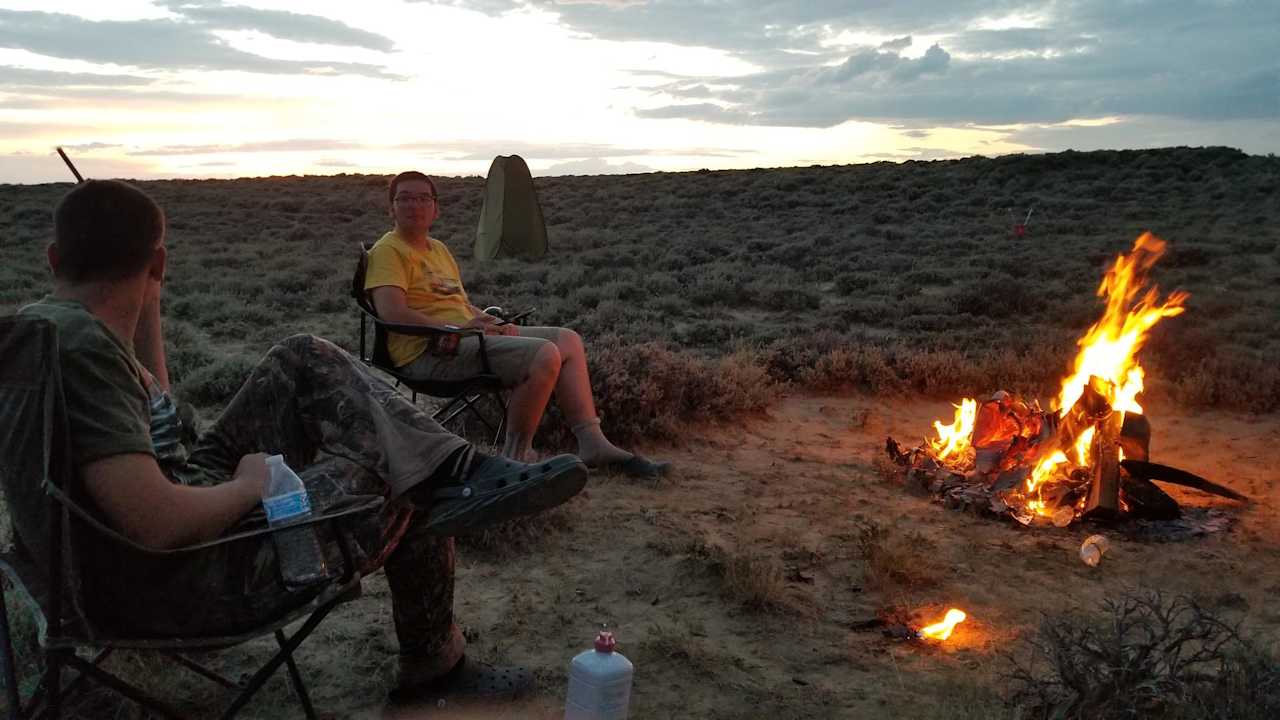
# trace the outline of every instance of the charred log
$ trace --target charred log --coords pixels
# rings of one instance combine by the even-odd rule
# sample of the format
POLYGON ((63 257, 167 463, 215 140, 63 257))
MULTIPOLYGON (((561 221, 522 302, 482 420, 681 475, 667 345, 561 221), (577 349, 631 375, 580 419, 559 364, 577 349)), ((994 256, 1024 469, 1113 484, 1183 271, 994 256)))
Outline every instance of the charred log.
POLYGON ((1124 458, 1144 461, 1149 460, 1149 447, 1151 431, 1151 423, 1144 414, 1130 412, 1126 413, 1120 433, 1120 446, 1124 453, 1124 458))
POLYGON ((1121 494, 1129 515, 1136 518, 1152 520, 1173 520, 1181 517, 1181 511, 1177 502, 1157 486, 1148 480, 1132 476, 1127 473, 1121 473, 1121 494))
POLYGON ((1092 473, 1090 489, 1084 509, 1084 514, 1091 517, 1106 519, 1114 518, 1121 513, 1120 498, 1120 450, 1119 441, 1120 431, 1123 419, 1121 413, 1113 412, 1097 423, 1091 447, 1092 473))
POLYGON ((1251 502, 1249 498, 1229 488, 1183 470, 1164 465, 1126 458, 1120 464, 1130 475, 1136 478, 1166 482, 1196 489, 1243 502, 1251 502))

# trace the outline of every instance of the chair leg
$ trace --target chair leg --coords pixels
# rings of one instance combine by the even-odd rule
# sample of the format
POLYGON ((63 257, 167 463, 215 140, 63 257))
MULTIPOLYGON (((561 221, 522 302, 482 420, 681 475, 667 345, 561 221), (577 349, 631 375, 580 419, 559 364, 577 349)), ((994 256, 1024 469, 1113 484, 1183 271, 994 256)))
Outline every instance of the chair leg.
MULTIPOLYGON (((316 715, 304 683, 291 651, 285 659, 291 682, 303 707, 305 715, 309 720, 316 720, 316 715)), ((280 630, 276 630, 275 637, 279 646, 284 650, 286 643, 285 634, 280 630)))
POLYGON ((50 650, 45 653, 45 662, 46 666, 43 684, 47 694, 46 707, 44 715, 52 720, 58 720, 61 716, 61 704, 63 695, 61 685, 61 672, 65 654, 69 652, 65 650, 50 650))
MULTIPOLYGON (((183 720, 187 717, 170 705, 131 685, 87 660, 72 655, 64 660, 69 666, 98 683, 111 689, 138 704, 148 711, 173 720, 183 720)), ((51 702, 53 696, 51 691, 51 702)))
POLYGON ((291 660, 291 654, 306 638, 333 608, 335 604, 331 603, 314 611, 297 631, 283 642, 280 650, 248 680, 244 689, 222 716, 222 720, 229 720, 235 716, 278 667, 287 660, 291 660))
POLYGON ((0 654, 0 662, 3 675, 8 711, 8 717, 12 720, 17 720, 20 716, 21 707, 16 676, 16 658, 12 647, 11 634, 7 606, 2 587, 0 587, 0 654))

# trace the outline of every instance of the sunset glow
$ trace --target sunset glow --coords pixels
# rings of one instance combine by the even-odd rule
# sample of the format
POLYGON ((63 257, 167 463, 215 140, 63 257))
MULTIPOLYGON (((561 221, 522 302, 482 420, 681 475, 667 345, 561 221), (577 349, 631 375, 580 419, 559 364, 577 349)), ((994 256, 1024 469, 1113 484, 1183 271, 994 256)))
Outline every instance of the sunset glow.
MULTIPOLYGON (((1149 144, 1243 144, 1248 152, 1276 151, 1275 117, 1215 107, 1214 122, 1200 120, 1201 113, 1148 115, 1063 98, 1049 81, 1036 86, 1043 99, 1026 104, 1028 71, 1074 77, 1063 82, 1103 84, 1110 80, 1079 75, 1125 45, 1126 26, 1083 32, 1081 18, 1038 11, 960 13, 941 26, 933 15, 803 7, 770 9, 741 0, 741 22, 697 24, 714 16, 706 6, 596 0, 525 2, 371 0, 355 4, 328 0, 301 5, 281 0, 133 0, 109 3, 7 1, 0 16, 0 183, 65 180, 52 148, 65 146, 91 176, 188 177, 391 171, 411 165, 443 174, 483 174, 494 154, 522 153, 537 175, 783 166, 992 155, 1131 143, 1139 128, 1149 144), (1079 37, 1061 47, 1048 29, 1078 29, 1079 37), (1023 68, 1030 57, 1046 67, 1023 68)), ((1213 88, 1215 72, 1197 66, 1194 72, 1213 88)), ((1244 17, 1231 20, 1248 37, 1244 17)), ((1160 73, 1176 78, 1177 66, 1160 73)))

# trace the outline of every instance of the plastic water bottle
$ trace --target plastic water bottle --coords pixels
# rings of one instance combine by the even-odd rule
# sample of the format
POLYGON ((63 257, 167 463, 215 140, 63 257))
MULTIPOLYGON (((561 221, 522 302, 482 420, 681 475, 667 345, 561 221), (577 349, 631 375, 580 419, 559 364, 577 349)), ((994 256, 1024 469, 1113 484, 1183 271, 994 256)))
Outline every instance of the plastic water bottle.
POLYGON ((629 703, 633 671, 633 664, 619 653, 614 652, 615 641, 611 632, 601 631, 595 640, 594 649, 585 651, 574 657, 571 663, 565 713, 565 720, 625 720, 628 716, 629 703))
POLYGON ((1080 550, 1080 557, 1083 562, 1091 567, 1096 567, 1101 561, 1102 557, 1109 548, 1109 542, 1104 536, 1096 534, 1086 538, 1082 544, 1080 550))
MULTIPOLYGON (((314 526, 308 525, 273 533, 282 576, 286 586, 301 587, 325 580, 328 575, 326 561, 314 526)), ((282 455, 271 455, 266 460, 269 477, 263 491, 263 505, 269 524, 273 527, 302 520, 311 516, 309 497, 302 481, 285 463, 282 455)))

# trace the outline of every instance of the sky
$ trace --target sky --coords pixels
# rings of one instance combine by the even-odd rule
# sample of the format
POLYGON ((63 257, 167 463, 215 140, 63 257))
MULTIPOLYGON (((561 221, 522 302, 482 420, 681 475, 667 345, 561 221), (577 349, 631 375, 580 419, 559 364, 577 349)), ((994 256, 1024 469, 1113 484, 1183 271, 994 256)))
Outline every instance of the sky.
POLYGON ((70 180, 54 148, 61 145, 86 177, 161 178, 393 172, 411 168, 442 175, 484 175, 496 154, 520 154, 536 175, 597 174, 919 160, 1074 150, 1224 145, 1261 155, 1280 151, 1280 0, 795 0, 52 0, 0 1, 0 184, 70 180))

